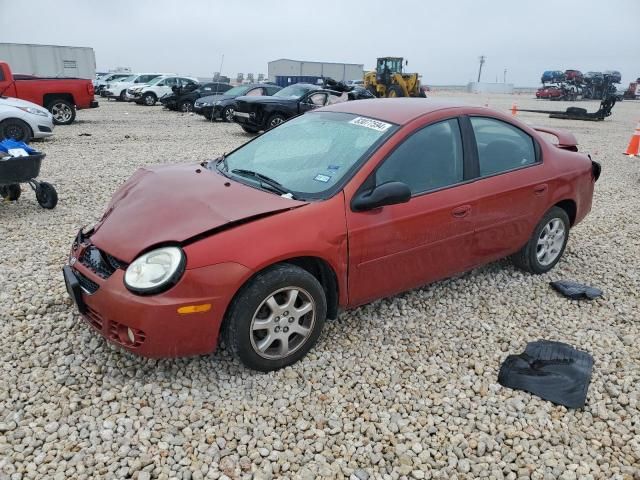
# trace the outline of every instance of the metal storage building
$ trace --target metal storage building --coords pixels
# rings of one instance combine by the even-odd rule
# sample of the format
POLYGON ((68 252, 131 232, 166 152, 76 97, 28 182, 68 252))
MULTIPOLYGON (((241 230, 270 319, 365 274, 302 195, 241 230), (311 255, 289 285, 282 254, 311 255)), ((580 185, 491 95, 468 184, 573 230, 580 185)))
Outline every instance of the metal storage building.
POLYGON ((59 46, 53 45, 6 43, 0 43, 0 60, 8 63, 14 73, 40 76, 45 77, 74 77, 94 80, 96 67, 94 49, 87 47, 59 46))
POLYGON ((329 77, 338 81, 345 81, 359 79, 363 79, 364 69, 364 64, 353 64, 329 62, 323 62, 303 61, 288 59, 278 59, 268 63, 268 79, 281 86, 285 86, 293 83, 304 82, 315 83, 318 79, 329 77))

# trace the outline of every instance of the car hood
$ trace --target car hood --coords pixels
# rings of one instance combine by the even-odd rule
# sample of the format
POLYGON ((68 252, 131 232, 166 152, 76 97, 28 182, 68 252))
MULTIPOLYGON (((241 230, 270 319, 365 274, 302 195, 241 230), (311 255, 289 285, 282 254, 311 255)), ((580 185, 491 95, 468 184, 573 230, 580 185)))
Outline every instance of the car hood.
POLYGON ((114 194, 104 215, 95 226, 92 241, 97 247, 124 262, 130 263, 143 251, 157 245, 184 242, 202 234, 211 234, 239 223, 303 206, 306 202, 289 199, 242 184, 197 164, 185 164, 141 168, 114 194))
POLYGON ((0 105, 3 105, 16 107, 29 108, 27 107, 35 108, 42 111, 46 111, 44 108, 34 103, 16 98, 10 97, 0 97, 0 105))

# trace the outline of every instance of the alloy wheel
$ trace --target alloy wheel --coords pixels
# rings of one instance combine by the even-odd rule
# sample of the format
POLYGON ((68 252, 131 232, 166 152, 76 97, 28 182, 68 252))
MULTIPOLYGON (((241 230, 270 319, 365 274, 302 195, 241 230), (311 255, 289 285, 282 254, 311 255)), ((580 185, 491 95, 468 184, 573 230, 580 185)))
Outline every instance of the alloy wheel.
POLYGON ((292 286, 277 290, 270 295, 260 304, 253 317, 250 328, 251 342, 252 347, 257 354, 265 358, 278 360, 287 357, 299 349, 311 335, 316 318, 316 305, 314 299, 306 290, 292 286))
POLYGON ((227 107, 226 112, 226 120, 229 122, 233 122, 235 111, 232 107, 227 107))
POLYGON ((538 262, 544 266, 549 265, 555 261, 561 252, 565 241, 566 231, 562 220, 558 218, 552 218, 545 226, 542 230, 537 241, 536 254, 538 262))

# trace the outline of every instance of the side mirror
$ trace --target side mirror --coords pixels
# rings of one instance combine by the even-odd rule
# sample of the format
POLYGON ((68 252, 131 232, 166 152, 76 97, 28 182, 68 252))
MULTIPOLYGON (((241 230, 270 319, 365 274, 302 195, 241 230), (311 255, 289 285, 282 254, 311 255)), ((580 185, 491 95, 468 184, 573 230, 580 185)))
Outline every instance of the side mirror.
POLYGON ((378 186, 372 190, 359 193, 351 202, 352 211, 365 211, 375 209, 384 206, 408 202, 411 197, 411 192, 409 186, 404 183, 395 181, 391 181, 378 186))

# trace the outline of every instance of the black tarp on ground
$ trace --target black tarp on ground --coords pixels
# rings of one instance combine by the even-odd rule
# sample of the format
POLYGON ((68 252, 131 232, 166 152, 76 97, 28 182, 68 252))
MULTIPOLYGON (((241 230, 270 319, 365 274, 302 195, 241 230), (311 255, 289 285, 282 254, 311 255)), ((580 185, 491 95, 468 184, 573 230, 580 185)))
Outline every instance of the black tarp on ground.
POLYGON ((518 355, 509 355, 501 366, 498 378, 498 382, 505 387, 526 391, 556 404, 563 405, 569 408, 582 408, 585 404, 587 392, 591 377, 593 364, 593 358, 588 353, 574 349, 569 345, 559 342, 541 340, 528 343, 524 352, 518 355))
POLYGON ((576 300, 583 299, 587 299, 591 300, 597 298, 603 294, 602 290, 598 288, 572 281, 566 280, 556 281, 550 282, 550 285, 557 291, 564 295, 565 297, 576 300))

